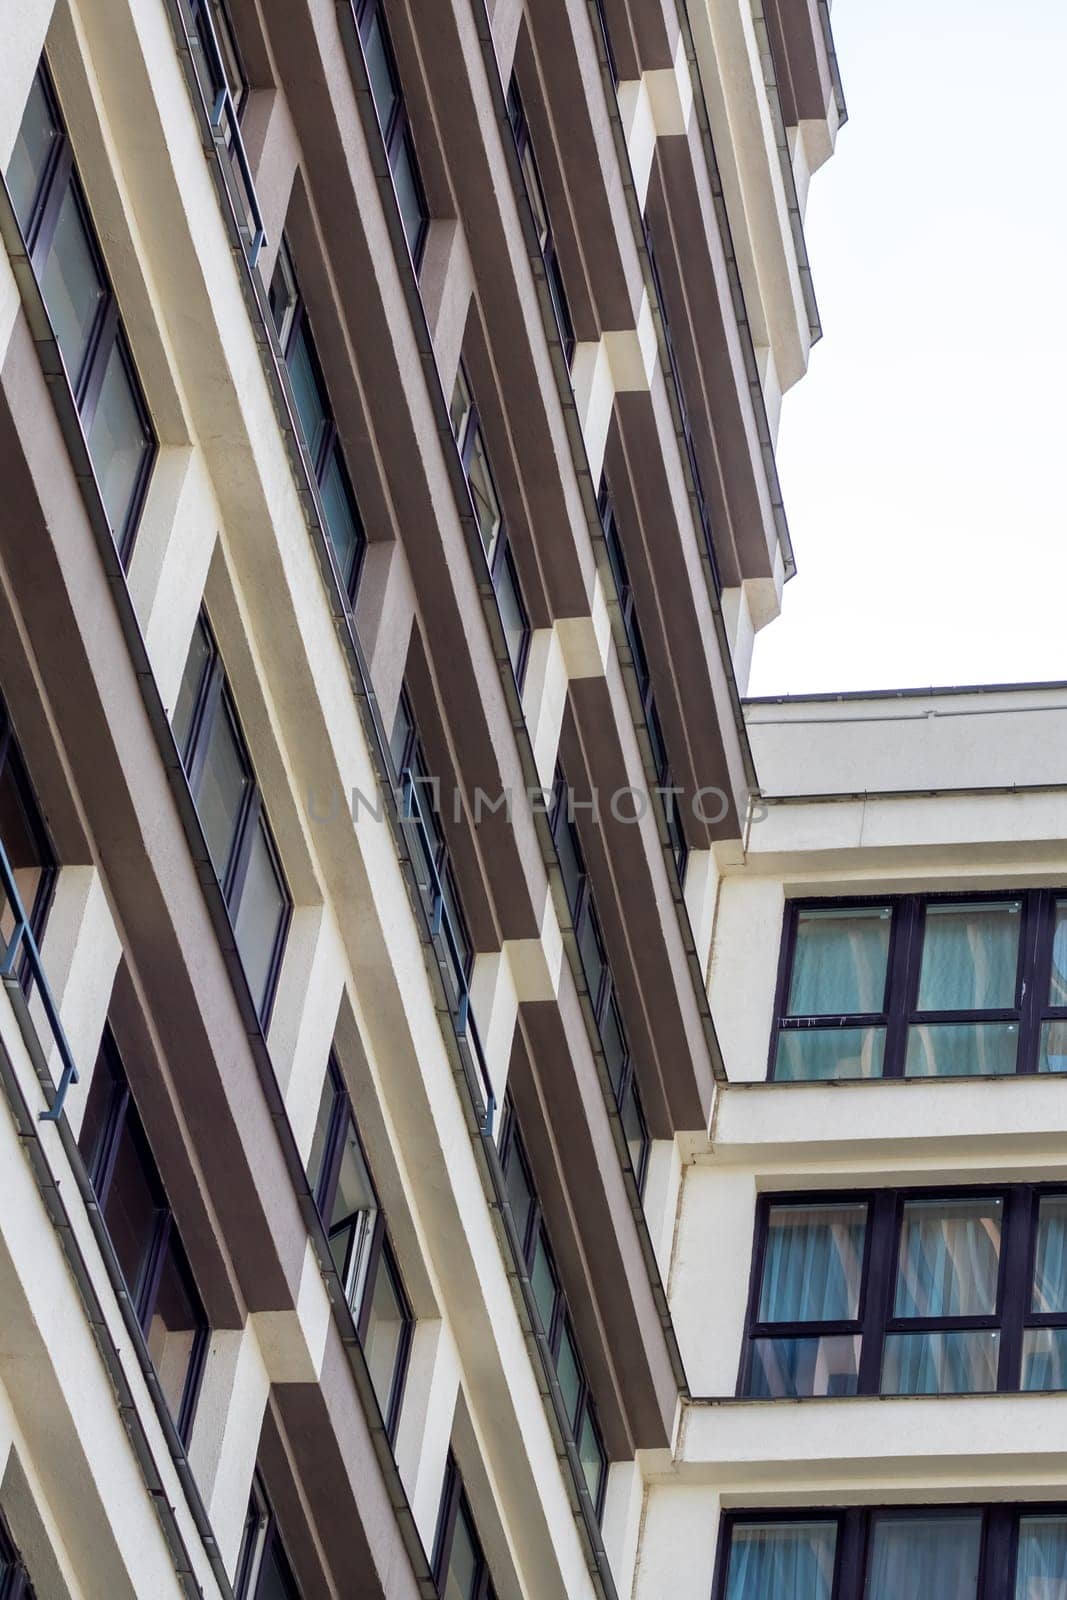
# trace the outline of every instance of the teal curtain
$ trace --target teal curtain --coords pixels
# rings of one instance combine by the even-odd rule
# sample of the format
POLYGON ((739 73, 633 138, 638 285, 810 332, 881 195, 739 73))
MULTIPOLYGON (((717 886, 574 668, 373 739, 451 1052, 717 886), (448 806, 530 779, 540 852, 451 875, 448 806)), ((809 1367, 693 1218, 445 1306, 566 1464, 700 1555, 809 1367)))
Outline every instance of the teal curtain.
POLYGON ((957 1201, 911 1201, 904 1208, 893 1315, 901 1317, 942 1317, 990 1314, 995 1311, 1003 1203, 998 1197, 957 1201))
POLYGON ((852 1319, 857 1317, 867 1211, 865 1203, 836 1206, 782 1205, 770 1207, 758 1318, 764 1322, 826 1321, 852 1319))
POLYGON ((968 1329, 942 1332, 889 1334, 885 1339, 881 1380, 881 1393, 903 1395, 989 1393, 996 1389, 999 1363, 1000 1334, 998 1330, 968 1329))
MULTIPOLYGON (((875 1519, 868 1562, 868 1578, 864 1600, 976 1600, 982 1524, 981 1517, 970 1515, 940 1518, 910 1517, 875 1519)), ((785 1600, 786 1590, 779 1598, 785 1600)))
POLYGON ((788 1009, 788 1014, 795 1016, 840 1016, 881 1012, 884 1003, 891 916, 889 907, 809 909, 798 913, 788 1009))
POLYGON ((1020 1518, 1015 1600, 1067 1600, 1067 1518, 1060 1516, 1043 1516, 1037 1515, 1020 1518))
POLYGON ((1021 905, 1016 901, 993 904, 955 905, 927 905, 918 1001, 919 1011, 956 1010, 976 1010, 1013 1007, 1015 999, 1021 905))
POLYGON ((836 1522, 737 1524, 732 1530, 726 1600, 831 1600, 836 1546, 836 1522))
POLYGON ((1034 1312, 1054 1313, 1067 1312, 1067 1197, 1049 1196, 1042 1199, 1040 1205, 1031 1308, 1034 1312))

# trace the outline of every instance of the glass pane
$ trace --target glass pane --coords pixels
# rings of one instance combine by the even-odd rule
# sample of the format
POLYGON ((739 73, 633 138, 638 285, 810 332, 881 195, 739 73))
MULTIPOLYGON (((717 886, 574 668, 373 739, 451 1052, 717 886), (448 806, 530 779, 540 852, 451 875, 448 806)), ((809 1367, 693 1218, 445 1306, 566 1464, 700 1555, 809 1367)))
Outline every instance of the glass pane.
POLYGON ((604 952, 595 910, 587 898, 576 929, 577 942, 591 1001, 595 1009, 598 1003, 605 966, 604 952))
POLYGON ((350 1306, 356 1314, 361 1300, 369 1246, 377 1209, 376 1199, 354 1125, 349 1118, 345 1131, 345 1140, 327 1222, 327 1228, 335 1261, 350 1306))
POLYGON ((577 1441, 578 1454, 590 1495, 595 1506, 599 1506, 600 1497, 607 1466, 604 1450, 595 1422, 587 1404, 584 1410, 577 1441))
POLYGON ((1067 1313, 1067 1195, 1044 1196, 1040 1201, 1031 1306, 1032 1311, 1042 1313, 1067 1313))
MULTIPOLYGON (((562 876, 569 909, 573 918, 583 877, 583 869, 572 824, 564 817, 559 820, 556 830, 556 841, 562 876)), ((561 803, 565 811, 568 804, 566 793, 561 803)))
POLYGON ((476 519, 487 556, 491 559, 501 516, 499 503, 489 467, 480 428, 475 428, 467 468, 467 478, 476 519))
POLYGON ((619 1103, 620 1117, 635 1178, 640 1188, 643 1180, 648 1138, 647 1128, 635 1079, 632 1077, 619 1103))
POLYGON ((364 536, 347 473, 337 445, 330 452, 320 486, 321 497, 329 535, 343 586, 350 595, 364 542, 364 536))
POLYGON ((404 1306, 387 1257, 383 1250, 374 1279, 364 1344, 364 1353, 380 1409, 387 1420, 399 1361, 406 1318, 404 1306))
POLYGON ((445 1585, 443 1600, 474 1600, 480 1565, 476 1535, 465 1507, 461 1502, 457 1511, 445 1585))
POLYGON ((507 1196, 521 1247, 525 1250, 530 1216, 533 1206, 533 1192, 515 1142, 511 1142, 505 1175, 507 1196))
POLYGON ((1067 1072, 1067 1021, 1053 1021, 1043 1023, 1041 1031, 1037 1068, 1039 1072, 1051 1072, 1058 1073, 1067 1072))
POLYGON ((261 823, 255 830, 247 871, 235 920, 235 940, 257 1010, 261 1015, 267 1000, 279 931, 287 906, 287 899, 281 887, 261 823))
POLYGON ((146 454, 151 448, 151 440, 144 426, 117 340, 108 358, 100 393, 88 434, 88 449, 112 531, 118 541, 125 530, 146 454))
POLYGON ((1031 1391, 1067 1390, 1067 1327, 1024 1329, 1022 1364, 1021 1389, 1031 1391))
POLYGON ((287 248, 283 239, 278 253, 275 269, 271 280, 268 297, 269 307, 282 350, 286 347, 298 296, 295 279, 287 248))
POLYGON ((1060 1515, 1034 1515, 1020 1517, 1016 1575, 1015 1600, 1064 1600, 1067 1595, 1067 1517, 1060 1515))
POLYGON ((947 1332, 887 1335, 884 1349, 881 1388, 882 1394, 945 1394, 986 1393, 996 1390, 1000 1335, 998 1330, 979 1329, 947 1332))
POLYGON ((198 621, 194 630, 172 718, 172 729, 179 752, 184 762, 188 754, 188 747, 196 705, 203 681, 204 671, 211 654, 210 645, 202 624, 198 621))
POLYGON ((72 186, 68 187, 61 204, 55 232, 41 276, 41 290, 72 387, 77 387, 87 349, 106 292, 72 186))
POLYGON ((726 1600, 830 1600, 834 1579, 837 1527, 834 1521, 818 1522, 772 1522, 761 1524, 737 1524, 732 1528, 726 1594, 726 1600))
POLYGON ((102 1046, 97 1055, 78 1139, 78 1147, 88 1174, 96 1189, 99 1185, 99 1165, 104 1153, 104 1140, 123 1089, 112 1069, 107 1050, 102 1046))
POLYGON ((250 778, 243 753, 224 701, 217 710, 212 724, 208 747, 196 797, 197 809, 212 861, 220 881, 225 879, 250 778))
POLYGON ((996 1308, 1003 1201, 999 1197, 968 1200, 909 1201, 904 1207, 893 1314, 899 1317, 951 1317, 992 1314, 996 1308))
POLYGON ((568 1327, 562 1329, 559 1353, 556 1362, 557 1375, 564 1402, 565 1410, 572 1427, 576 1425, 578 1406, 581 1394, 581 1368, 576 1348, 568 1327))
POLYGON ((918 1010, 969 1010, 1013 1007, 1015 998, 1021 904, 1017 901, 964 905, 927 905, 925 913, 925 927, 918 999, 918 1010))
POLYGON ((861 1339, 859 1335, 835 1335, 818 1338, 778 1339, 755 1339, 752 1344, 752 1358, 746 1393, 751 1398, 794 1398, 808 1396, 841 1396, 857 1394, 861 1339))
POLYGON ((934 1517, 875 1517, 869 1557, 865 1600, 909 1600, 920 1596, 938 1600, 976 1600, 982 1529, 981 1515, 934 1517))
POLYGON ((255 1600, 300 1600, 300 1594, 275 1529, 271 1536, 269 1546, 265 1553, 255 1590, 255 1600))
POLYGON ((891 923, 889 906, 802 910, 798 913, 788 1009, 790 1015, 838 1015, 877 1013, 883 1009, 891 923))
POLYGON ((202 1313, 194 1293, 180 1248, 173 1236, 173 1223, 172 1235, 165 1257, 157 1295, 146 1337, 149 1350, 171 1415, 176 1420, 180 1410, 198 1333, 203 1323, 202 1313))
POLYGON ((627 1058, 628 1050, 625 1033, 617 1005, 613 997, 606 1007, 600 1026, 601 1041, 609 1076, 614 1092, 618 1098, 627 1058))
POLYGON ((498 559, 494 576, 494 586, 508 655, 516 681, 520 681, 524 650, 529 628, 517 575, 509 551, 505 551, 498 559))
POLYGON ((134 1137, 130 1120, 128 1116, 119 1138, 112 1176, 102 1211, 112 1244, 132 1299, 136 1305, 140 1296, 144 1271, 156 1237, 159 1215, 152 1176, 145 1165, 139 1143, 134 1137))
POLYGON ((880 1078, 883 1069, 885 1029, 881 1027, 832 1029, 806 1027, 780 1031, 773 1074, 776 1081, 806 1081, 845 1078, 880 1078))
POLYGON ((394 185, 408 248, 413 260, 418 256, 425 220, 425 214, 413 146, 409 137, 406 133, 397 145, 392 163, 394 185))
POLYGON ((383 132, 387 134, 392 114, 400 96, 383 33, 378 4, 370 6, 361 30, 365 58, 372 96, 383 132))
POLYGON ((543 250, 549 236, 549 229, 547 211, 539 175, 530 142, 526 140, 523 145, 520 162, 540 248, 543 250))
POLYGON ((761 1322, 850 1321, 858 1316, 867 1213, 866 1204, 855 1203, 838 1206, 808 1205, 773 1205, 769 1212, 758 1316, 761 1322))
POLYGON ((549 1256, 543 1233, 539 1233, 534 1248, 534 1253, 530 1276, 532 1289, 544 1332, 550 1335, 556 1297, 556 1278, 549 1256))
POLYGON ((952 1077, 974 1075, 994 1076, 1012 1074, 1016 1071, 1018 1048, 1018 1026, 1014 1023, 960 1024, 913 1025, 909 1028, 905 1071, 907 1076, 931 1076, 952 1077))
POLYGON ((317 1203, 321 1203, 320 1189, 326 1146, 338 1094, 333 1078, 332 1070, 328 1068, 324 1080, 307 1166, 309 1185, 317 1203))
POLYGON ((42 82, 39 76, 34 79, 6 174, 6 178, 14 210, 24 236, 27 232, 40 185, 59 132, 52 117, 42 82))
POLYGON ((299 426, 313 464, 317 464, 322 435, 328 415, 327 405, 306 329, 303 323, 293 340, 287 363, 299 426))
POLYGON ((398 776, 402 776, 402 770, 408 757, 410 741, 413 730, 413 723, 405 697, 402 693, 398 702, 390 738, 390 751, 398 776))
POLYGON ((1067 901, 1057 901, 1055 909, 1055 919, 1048 1003, 1052 1006, 1067 1006, 1067 901))

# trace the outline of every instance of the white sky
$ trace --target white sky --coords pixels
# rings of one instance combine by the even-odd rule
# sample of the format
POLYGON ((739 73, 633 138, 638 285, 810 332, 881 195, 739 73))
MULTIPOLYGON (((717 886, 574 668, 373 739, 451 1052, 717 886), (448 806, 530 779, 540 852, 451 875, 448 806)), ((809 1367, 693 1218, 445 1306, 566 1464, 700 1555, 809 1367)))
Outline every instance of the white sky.
POLYGON ((1067 0, 836 0, 832 18, 851 121, 840 132, 835 156, 813 179, 805 229, 824 332, 806 376, 784 401, 778 463, 799 571, 786 588, 782 616, 758 636, 749 693, 768 694, 1067 678, 1067 432, 1063 382, 1067 354, 1067 0))

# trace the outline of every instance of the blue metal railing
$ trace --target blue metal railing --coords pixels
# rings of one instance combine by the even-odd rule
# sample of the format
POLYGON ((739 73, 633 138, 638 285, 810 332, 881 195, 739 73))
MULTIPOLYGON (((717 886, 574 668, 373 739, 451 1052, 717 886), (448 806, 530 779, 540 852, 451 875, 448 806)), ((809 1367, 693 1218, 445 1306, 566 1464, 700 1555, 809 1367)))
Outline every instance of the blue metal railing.
POLYGON ((470 991, 466 973, 467 961, 463 943, 457 931, 435 858, 434 839, 435 831, 427 818, 423 783, 408 767, 401 774, 400 821, 405 830, 413 833, 418 847, 417 852, 410 852, 420 892, 424 895, 432 939, 439 958, 448 969, 456 996, 454 1021, 457 1037, 468 1046, 477 1068, 482 1091, 481 1126, 486 1137, 492 1135, 496 1106, 496 1099, 476 1024, 470 1008, 470 991), (424 883, 419 870, 420 865, 427 875, 424 883))
POLYGON ((252 174, 240 129, 237 109, 233 100, 222 52, 206 0, 202 0, 188 16, 184 7, 180 7, 194 62, 198 59, 195 45, 199 45, 211 81, 201 86, 213 138, 222 158, 223 173, 228 177, 232 173, 235 181, 232 186, 227 182, 250 268, 254 270, 266 236, 252 174), (241 194, 235 194, 238 173, 240 181, 241 194), (236 162, 237 174, 232 171, 236 162))
POLYGON ((18 1002, 19 1009, 24 1010, 26 1001, 21 970, 25 965, 36 987, 39 999, 61 1059, 63 1070, 50 1108, 39 1114, 40 1120, 57 1122, 62 1114, 66 1096, 70 1086, 78 1081, 79 1073, 45 975, 38 947, 4 846, 0 841, 0 888, 14 916, 14 928, 10 938, 2 943, 0 958, 0 980, 18 1002))

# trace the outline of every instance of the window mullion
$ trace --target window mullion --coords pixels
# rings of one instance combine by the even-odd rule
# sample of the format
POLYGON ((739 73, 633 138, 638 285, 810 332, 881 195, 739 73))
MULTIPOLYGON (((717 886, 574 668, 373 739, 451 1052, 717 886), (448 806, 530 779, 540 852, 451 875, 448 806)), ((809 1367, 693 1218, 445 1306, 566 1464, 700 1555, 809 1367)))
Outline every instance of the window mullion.
POLYGON ((998 1390, 1018 1391, 1020 1385, 1023 1330, 1031 1300, 1031 1278, 1033 1267, 1033 1247, 1038 1214, 1038 1202, 1034 1189, 1028 1185, 1021 1185, 1007 1191, 1005 1197, 1006 1215, 1002 1242, 1001 1299, 1001 1345, 998 1372, 998 1390))
POLYGON ((893 1190, 873 1195, 867 1219, 870 1233, 867 1255, 862 1319, 863 1331, 858 1380, 858 1394, 877 1394, 880 1390, 884 1334, 892 1303, 899 1234, 899 1195, 893 1190))

